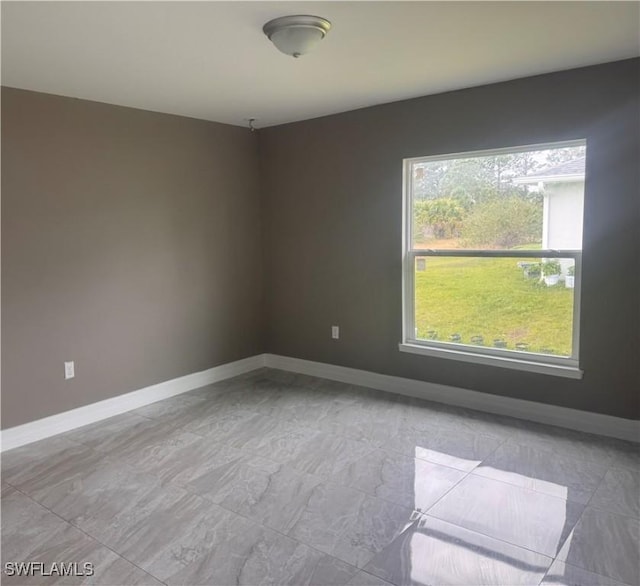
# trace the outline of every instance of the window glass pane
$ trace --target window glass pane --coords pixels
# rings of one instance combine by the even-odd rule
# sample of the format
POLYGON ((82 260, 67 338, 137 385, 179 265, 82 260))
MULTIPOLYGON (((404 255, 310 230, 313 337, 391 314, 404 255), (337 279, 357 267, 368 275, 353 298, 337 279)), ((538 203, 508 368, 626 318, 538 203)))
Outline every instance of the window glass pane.
POLYGON ((522 152, 435 160, 414 161, 411 165, 412 221, 412 242, 415 249, 564 249, 579 250, 582 246, 582 227, 584 184, 585 146, 574 146, 522 152))
POLYGON ((417 340, 437 341, 460 345, 489 347, 524 352, 568 357, 572 355, 573 310, 574 298, 574 260, 570 258, 556 259, 465 257, 429 256, 415 258, 415 336, 417 340))

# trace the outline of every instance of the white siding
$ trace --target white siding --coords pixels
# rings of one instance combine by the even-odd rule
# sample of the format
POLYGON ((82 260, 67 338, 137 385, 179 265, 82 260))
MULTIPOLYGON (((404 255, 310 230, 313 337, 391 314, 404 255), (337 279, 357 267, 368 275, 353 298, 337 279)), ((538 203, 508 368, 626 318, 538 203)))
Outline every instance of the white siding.
POLYGON ((550 183, 545 184, 545 197, 548 208, 545 218, 548 223, 546 231, 548 247, 552 249, 582 249, 582 242, 584 181, 574 181, 576 182, 550 183))
MULTIPOLYGON (((573 181, 570 182, 545 183, 543 239, 543 246, 550 249, 582 249, 583 212, 584 192, 584 181, 573 181)), ((562 275, 566 276, 569 266, 573 265, 573 261, 561 260, 562 275)))

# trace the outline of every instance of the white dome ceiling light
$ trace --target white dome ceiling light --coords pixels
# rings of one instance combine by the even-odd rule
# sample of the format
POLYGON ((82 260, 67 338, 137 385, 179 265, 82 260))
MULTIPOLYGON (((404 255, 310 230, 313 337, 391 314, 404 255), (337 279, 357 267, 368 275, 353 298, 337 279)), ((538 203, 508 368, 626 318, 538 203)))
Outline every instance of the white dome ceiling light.
POLYGON ((274 19, 266 23, 263 28, 264 33, 282 53, 292 56, 296 58, 307 53, 319 42, 323 39, 331 27, 331 23, 322 17, 307 15, 292 15, 274 19))

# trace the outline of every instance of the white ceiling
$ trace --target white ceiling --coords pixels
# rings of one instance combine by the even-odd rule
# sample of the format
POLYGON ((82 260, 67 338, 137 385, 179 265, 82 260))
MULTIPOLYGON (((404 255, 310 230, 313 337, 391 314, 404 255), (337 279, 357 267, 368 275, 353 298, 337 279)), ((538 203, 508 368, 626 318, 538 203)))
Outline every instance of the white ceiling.
POLYGON ((2 2, 2 85, 241 125, 252 116, 259 128, 387 102, 531 75, 627 58, 640 55, 640 2, 159 2, 2 2), (311 53, 296 60, 279 53, 262 33, 262 24, 275 17, 299 13, 326 16, 334 25, 324 41, 311 53))

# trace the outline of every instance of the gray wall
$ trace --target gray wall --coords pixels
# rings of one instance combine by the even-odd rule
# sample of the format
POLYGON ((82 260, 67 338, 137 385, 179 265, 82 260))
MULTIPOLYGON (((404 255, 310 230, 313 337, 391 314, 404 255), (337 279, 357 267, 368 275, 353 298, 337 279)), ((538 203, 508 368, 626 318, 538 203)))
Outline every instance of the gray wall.
POLYGON ((2 88, 2 428, 6 428, 263 351, 260 203, 256 136, 241 128, 61 97, 2 88), (76 361, 76 379, 63 380, 63 361, 76 361))
POLYGON ((638 419, 640 300, 639 65, 637 59, 390 104, 250 133, 242 128, 6 88, 2 89, 2 428, 6 428, 260 352, 270 352, 638 419), (578 138, 588 140, 581 333, 583 380, 576 381, 400 353, 396 347, 401 338, 401 218, 402 158, 578 138), (76 379, 63 380, 63 361, 76 360, 76 379), (330 325, 341 325, 341 340, 330 340, 330 325))
POLYGON ((554 404, 630 418, 638 418, 639 369, 640 287, 639 76, 639 59, 513 81, 390 104, 263 130, 260 134, 262 180, 265 192, 264 231, 266 255, 265 273, 267 346, 269 352, 554 404), (584 379, 579 381, 401 353, 396 346, 401 339, 401 219, 402 158, 581 138, 587 138, 581 351, 584 379), (330 340, 330 325, 341 325, 341 340, 330 340))

